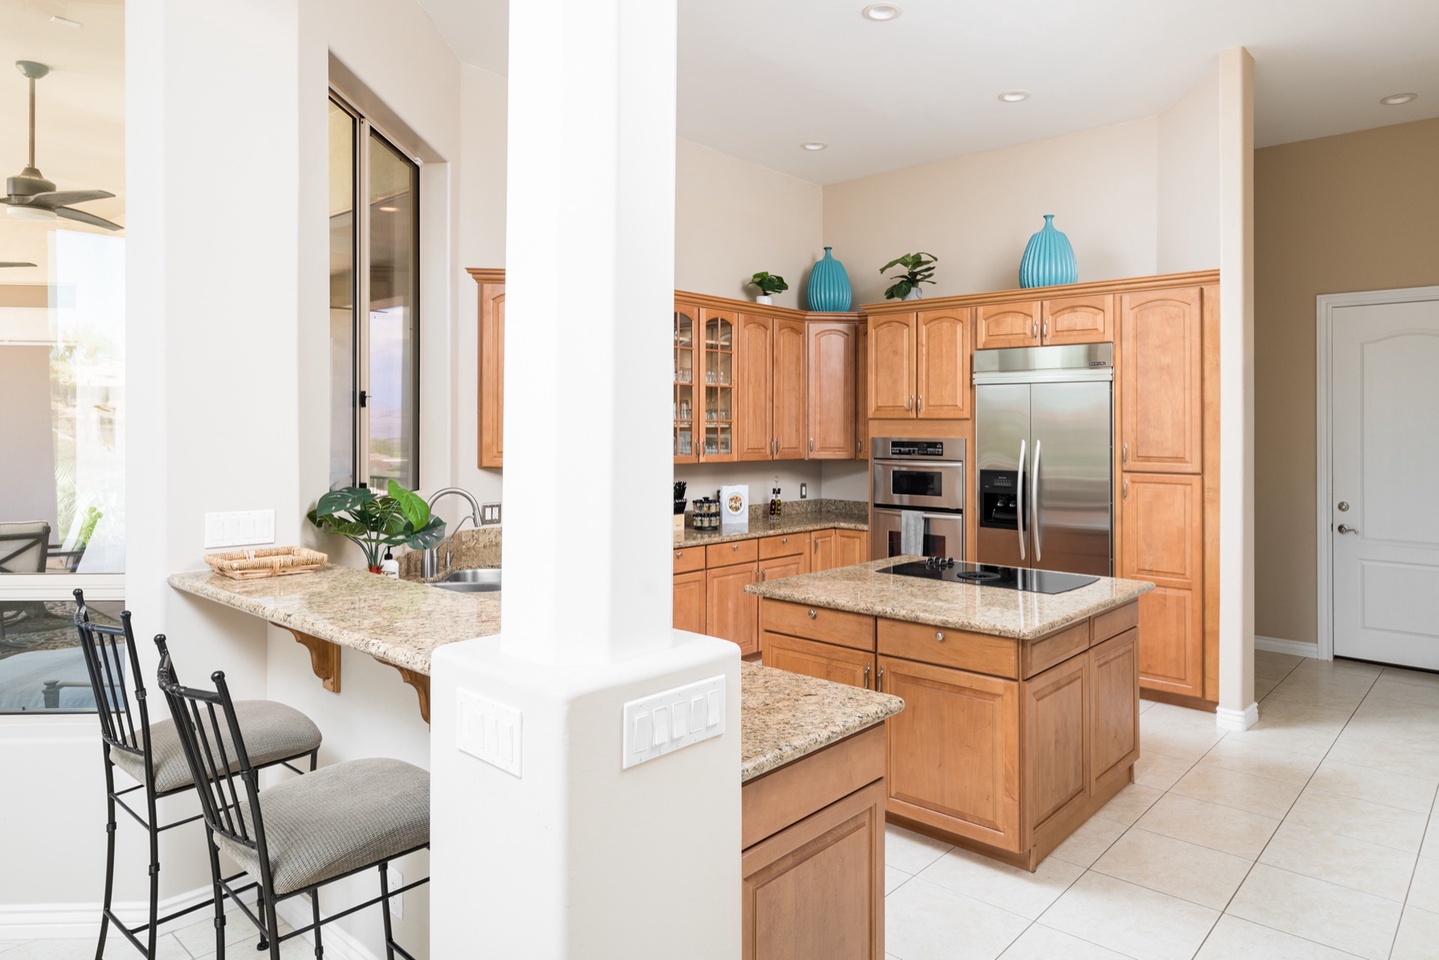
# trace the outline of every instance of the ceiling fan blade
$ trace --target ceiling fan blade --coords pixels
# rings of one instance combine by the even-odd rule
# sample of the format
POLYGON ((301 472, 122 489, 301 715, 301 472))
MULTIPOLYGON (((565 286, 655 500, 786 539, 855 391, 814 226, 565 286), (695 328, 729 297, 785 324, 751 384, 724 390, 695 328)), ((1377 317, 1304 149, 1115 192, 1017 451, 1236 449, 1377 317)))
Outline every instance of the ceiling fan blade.
POLYGON ((115 197, 113 193, 101 190, 78 190, 41 193, 29 198, 29 205, 43 207, 54 210, 64 206, 68 206, 89 201, 115 197))
POLYGON ((0 262, 0 268, 34 267, 37 264, 25 262, 0 262))
POLYGON ((58 216, 63 218, 113 231, 124 229, 120 225, 92 214, 69 207, 57 207, 54 211, 58 216))

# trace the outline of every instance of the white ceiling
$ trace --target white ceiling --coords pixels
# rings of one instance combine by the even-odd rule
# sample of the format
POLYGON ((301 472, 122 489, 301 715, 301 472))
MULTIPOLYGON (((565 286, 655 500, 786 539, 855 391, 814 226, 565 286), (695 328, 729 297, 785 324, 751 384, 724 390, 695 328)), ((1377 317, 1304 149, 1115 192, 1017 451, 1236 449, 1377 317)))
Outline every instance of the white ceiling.
MULTIPOLYGON (((1256 145, 1260 147, 1439 116, 1439 0, 1027 0, 899 0, 904 15, 888 23, 869 22, 858 14, 866 0, 680 0, 679 135, 732 155, 820 185, 1156 115, 1212 72, 1223 49, 1247 46, 1256 62, 1256 145), (1383 107, 1380 96, 1415 91, 1420 99, 1403 107, 1383 107), (1033 98, 1017 105, 998 102, 1000 91, 1031 90, 1033 98), (807 153, 798 144, 812 139, 829 143, 829 150, 807 153)), ((507 0, 419 0, 463 62, 505 74, 507 0)))

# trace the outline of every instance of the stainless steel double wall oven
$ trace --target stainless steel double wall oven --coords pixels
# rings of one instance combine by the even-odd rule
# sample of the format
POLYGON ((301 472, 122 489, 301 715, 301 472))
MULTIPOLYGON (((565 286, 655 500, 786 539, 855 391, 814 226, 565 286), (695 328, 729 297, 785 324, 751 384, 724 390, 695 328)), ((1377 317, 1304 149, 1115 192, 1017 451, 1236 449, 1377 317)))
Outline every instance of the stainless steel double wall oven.
POLYGON ((871 543, 873 560, 902 555, 903 520, 906 511, 914 511, 922 522, 923 533, 919 545, 921 555, 964 558, 965 439, 873 438, 871 452, 872 476, 872 501, 871 543))

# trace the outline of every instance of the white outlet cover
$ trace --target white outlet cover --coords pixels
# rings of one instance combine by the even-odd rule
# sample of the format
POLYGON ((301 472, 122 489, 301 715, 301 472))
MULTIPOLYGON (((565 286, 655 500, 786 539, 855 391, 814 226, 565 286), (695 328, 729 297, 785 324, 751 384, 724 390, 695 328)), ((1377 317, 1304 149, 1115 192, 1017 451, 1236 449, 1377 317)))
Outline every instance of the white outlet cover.
POLYGON ((726 722, 725 677, 720 675, 687 684, 625 703, 623 711, 622 768, 628 768, 698 742, 724 733, 726 722))
POLYGON ((204 548, 215 548, 266 544, 273 544, 275 537, 275 510, 262 510, 222 512, 206 512, 205 517, 204 548))
POLYGON ((522 712, 518 709, 461 688, 458 693, 458 719, 457 746, 459 750, 517 777, 522 777, 522 712))

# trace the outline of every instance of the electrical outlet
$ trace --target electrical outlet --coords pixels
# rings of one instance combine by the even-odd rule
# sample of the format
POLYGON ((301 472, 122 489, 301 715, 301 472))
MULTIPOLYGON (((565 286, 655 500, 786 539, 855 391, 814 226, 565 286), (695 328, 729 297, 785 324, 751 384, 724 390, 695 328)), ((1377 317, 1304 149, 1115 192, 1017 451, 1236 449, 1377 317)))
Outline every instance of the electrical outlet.
MULTIPOLYGON (((403 875, 393 867, 387 867, 387 880, 390 890, 395 890, 404 885, 403 875)), ((403 902, 403 894, 390 898, 390 910, 394 919, 403 919, 404 915, 403 902)))
POLYGON ((800 499, 802 500, 807 498, 807 483, 801 481, 800 485, 799 494, 800 499))
POLYGON ((481 523, 484 525, 499 524, 501 521, 501 503, 488 503, 481 505, 481 523))

